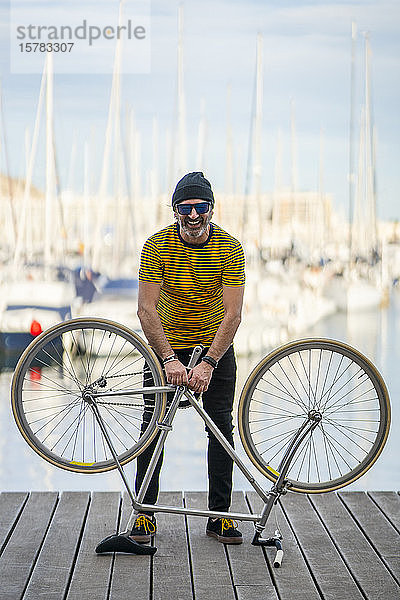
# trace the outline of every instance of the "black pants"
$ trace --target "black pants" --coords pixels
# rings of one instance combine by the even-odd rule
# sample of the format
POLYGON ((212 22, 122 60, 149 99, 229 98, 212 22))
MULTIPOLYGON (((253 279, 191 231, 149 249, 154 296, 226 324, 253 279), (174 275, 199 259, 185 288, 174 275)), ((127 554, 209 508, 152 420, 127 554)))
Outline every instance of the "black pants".
MULTIPOLYGON (((233 447, 233 433, 232 412, 236 379, 236 364, 233 346, 231 346, 222 357, 213 373, 208 390, 202 396, 203 406, 205 410, 229 442, 233 447)), ((208 435, 208 473, 209 485, 208 506, 210 510, 219 511, 228 511, 231 503, 233 461, 214 436, 206 427, 208 435)), ((135 484, 136 494, 139 490, 158 439, 159 433, 153 441, 137 458, 137 470, 135 484)), ((156 504, 159 491, 159 477, 163 459, 163 452, 162 452, 142 503, 156 504)), ((183 364, 187 365, 193 349, 176 350, 179 359, 183 364)), ((143 413, 142 434, 146 429, 152 415, 151 408, 147 407, 143 413)), ((147 377, 144 385, 154 385, 147 377)), ((207 352, 205 348, 203 355, 207 352)))

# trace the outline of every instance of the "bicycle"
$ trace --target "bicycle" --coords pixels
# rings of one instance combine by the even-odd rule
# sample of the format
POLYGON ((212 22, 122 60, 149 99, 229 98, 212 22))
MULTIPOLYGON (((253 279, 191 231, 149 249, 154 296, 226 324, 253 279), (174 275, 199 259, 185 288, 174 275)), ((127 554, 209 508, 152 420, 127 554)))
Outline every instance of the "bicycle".
MULTIPOLYGON (((264 357, 248 376, 238 402, 238 420, 240 437, 247 455, 260 472, 272 482, 270 490, 264 490, 204 410, 189 387, 167 385, 160 362, 148 344, 125 326, 104 319, 80 318, 60 323, 39 335, 27 348, 18 362, 12 381, 12 408, 17 426, 30 447, 47 461, 66 470, 82 473, 98 473, 117 468, 132 502, 132 512, 125 531, 105 538, 95 550, 100 553, 114 551, 153 554, 157 548, 143 546, 130 539, 129 532, 135 512, 150 511, 254 521, 255 532, 252 544, 277 548, 274 566, 279 567, 283 559, 282 536, 278 528, 270 538, 263 538, 262 534, 274 504, 287 492, 314 493, 333 491, 351 483, 363 475, 377 460, 387 440, 390 424, 390 405, 388 392, 381 376, 373 364, 357 350, 341 342, 327 339, 306 339, 287 343, 264 357), (194 408, 264 502, 261 514, 222 513, 188 508, 144 504, 143 499, 156 464, 183 398, 194 408), (145 477, 136 497, 132 491, 122 467, 136 457, 150 444, 158 433, 159 437, 145 477), (152 413, 150 424, 142 436, 140 431, 144 406, 150 402, 152 413), (173 393, 173 399, 167 402, 168 393, 173 393), (151 375, 152 385, 146 385, 151 375)), ((202 347, 195 347, 187 369, 192 368, 201 356, 202 347)))

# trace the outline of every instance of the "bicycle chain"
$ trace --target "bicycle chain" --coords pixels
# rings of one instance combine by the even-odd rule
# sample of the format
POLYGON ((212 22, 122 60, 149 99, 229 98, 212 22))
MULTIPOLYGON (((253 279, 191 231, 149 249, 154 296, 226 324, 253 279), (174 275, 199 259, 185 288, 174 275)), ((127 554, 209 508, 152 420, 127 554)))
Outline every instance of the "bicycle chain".
POLYGON ((143 373, 143 371, 139 371, 139 372, 128 373, 124 373, 119 375, 112 375, 102 376, 106 379, 108 379, 120 377, 129 377, 141 374, 143 373))
POLYGON ((141 403, 140 405, 136 404, 129 403, 113 402, 108 402, 96 400, 96 404, 100 404, 112 406, 123 406, 133 408, 131 407, 143 408, 143 406, 141 403))
MULTIPOLYGON (((141 408, 143 405, 134 404, 130 403, 112 402, 108 402, 102 401, 97 400, 97 404, 109 405, 116 406, 135 407, 141 408)), ((138 372, 118 374, 116 375, 111 375, 103 376, 105 380, 113 378, 124 377, 129 377, 141 374, 144 372, 142 371, 138 371, 138 372)))
MULTIPOLYGON (((112 402, 110 402, 98 401, 97 399, 97 404, 109 405, 116 406, 134 407, 143 408, 143 405, 134 404, 130 403, 112 402)), ((142 371, 138 371, 140 372, 126 373, 118 375, 112 375, 104 376, 106 380, 107 379, 122 377, 129 377, 137 375, 142 374, 142 371)))

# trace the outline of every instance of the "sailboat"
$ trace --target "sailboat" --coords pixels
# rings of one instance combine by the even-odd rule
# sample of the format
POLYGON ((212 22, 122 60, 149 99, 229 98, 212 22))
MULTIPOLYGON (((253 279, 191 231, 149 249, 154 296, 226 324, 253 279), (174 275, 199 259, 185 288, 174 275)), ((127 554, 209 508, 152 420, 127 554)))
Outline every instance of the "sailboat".
POLYGON ((8 271, 4 269, 3 276, 0 309, 0 352, 3 356, 3 363, 10 367, 14 366, 19 356, 32 339, 43 331, 61 320, 71 317, 75 295, 74 287, 68 277, 68 270, 55 264, 61 255, 59 248, 59 240, 63 236, 56 218, 56 182, 53 125, 53 79, 52 54, 48 53, 46 59, 41 84, 34 130, 27 168, 22 202, 19 208, 20 218, 18 224, 13 260, 8 271), (38 141, 42 105, 46 95, 46 191, 44 201, 44 216, 42 212, 42 198, 36 199, 37 205, 33 211, 31 193, 34 164, 38 141))
POLYGON ((326 289, 326 294, 333 298, 340 310, 350 312, 378 307, 383 299, 383 291, 381 283, 381 265, 378 249, 376 218, 376 201, 374 185, 374 163, 371 121, 370 51, 369 36, 365 33, 365 104, 362 109, 360 127, 358 170, 356 181, 355 205, 353 214, 353 183, 355 178, 353 172, 353 141, 354 85, 356 30, 356 26, 353 22, 352 28, 351 95, 351 105, 349 179, 349 238, 348 261, 344 270, 332 278, 326 289))
MULTIPOLYGON (((122 50, 121 39, 116 40, 114 62, 101 174, 98 192, 98 203, 93 243, 86 237, 84 242, 85 256, 85 263, 80 270, 84 279, 94 271, 101 274, 92 288, 94 294, 79 308, 79 316, 83 317, 87 316, 98 317, 120 322, 142 335, 137 313, 137 294, 138 282, 131 274, 136 265, 132 264, 137 256, 136 206, 134 200, 138 203, 139 190, 138 155, 138 140, 133 125, 133 114, 129 116, 129 161, 125 158, 121 122, 121 70, 122 50), (111 243, 104 243, 107 230, 111 243), (111 171, 114 176, 110 187, 111 171), (112 186, 113 194, 107 193, 112 186)), ((102 343, 102 350, 107 353, 112 351, 112 344, 102 343)), ((119 26, 122 26, 122 16, 123 2, 119 3, 119 26)), ((85 188, 88 195, 86 182, 85 188)))

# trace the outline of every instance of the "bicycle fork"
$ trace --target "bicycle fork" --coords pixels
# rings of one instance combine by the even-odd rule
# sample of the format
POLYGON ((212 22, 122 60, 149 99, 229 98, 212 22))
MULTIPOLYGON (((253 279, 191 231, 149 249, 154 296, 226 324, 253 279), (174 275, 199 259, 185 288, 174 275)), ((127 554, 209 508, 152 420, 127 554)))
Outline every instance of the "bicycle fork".
POLYGON ((279 476, 277 480, 268 493, 268 499, 264 506, 260 519, 255 525, 256 530, 252 541, 252 545, 263 546, 275 546, 277 551, 274 561, 274 567, 280 567, 283 559, 282 535, 278 528, 270 538, 262 538, 260 537, 265 527, 273 506, 277 503, 281 495, 286 494, 290 486, 286 478, 290 465, 298 449, 308 434, 312 433, 322 419, 322 415, 317 411, 313 410, 308 413, 308 418, 298 430, 287 448, 278 468, 279 476))

